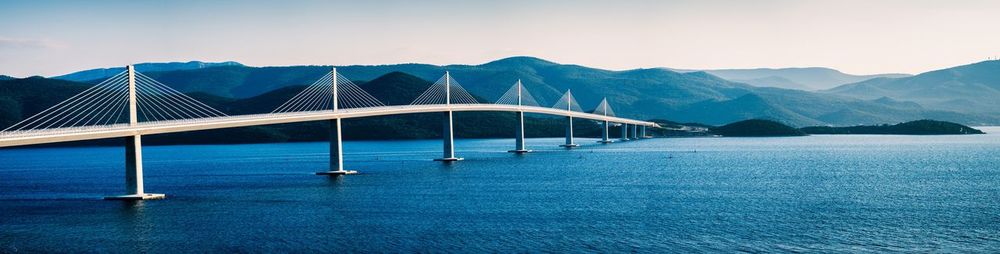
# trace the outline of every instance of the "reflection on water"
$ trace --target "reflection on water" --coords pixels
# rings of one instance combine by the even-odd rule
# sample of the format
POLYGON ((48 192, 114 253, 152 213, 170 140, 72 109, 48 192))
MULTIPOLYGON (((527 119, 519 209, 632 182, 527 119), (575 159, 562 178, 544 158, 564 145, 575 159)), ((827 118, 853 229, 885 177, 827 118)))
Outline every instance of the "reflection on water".
POLYGON ((116 201, 122 205, 119 213, 120 221, 119 219, 120 234, 128 236, 129 241, 127 243, 131 248, 129 249, 141 252, 150 252, 151 239, 150 236, 154 226, 149 220, 145 214, 146 204, 150 201, 138 200, 133 201, 116 201))
POLYGON ((568 151, 558 147, 562 139, 530 139, 528 146, 536 152, 520 156, 505 152, 513 147, 512 140, 458 140, 456 155, 467 160, 449 164, 430 161, 440 155, 440 141, 345 142, 345 167, 361 174, 335 177, 313 175, 328 165, 325 143, 145 147, 146 191, 169 194, 166 200, 123 202, 99 200, 103 196, 119 194, 122 188, 121 147, 0 149, 0 252, 288 252, 292 251, 401 252, 436 250, 459 252, 721 252, 808 251, 831 252, 885 251, 928 252, 998 252, 1000 243, 1000 134, 972 136, 820 136, 781 138, 700 138, 660 139, 602 145, 589 138, 576 140, 585 146, 568 151))
MULTIPOLYGON (((340 175, 328 175, 330 176, 325 176, 328 181, 329 182, 331 187, 342 187, 346 178, 350 176, 340 175)), ((321 177, 325 177, 323 176, 318 176, 321 177)))

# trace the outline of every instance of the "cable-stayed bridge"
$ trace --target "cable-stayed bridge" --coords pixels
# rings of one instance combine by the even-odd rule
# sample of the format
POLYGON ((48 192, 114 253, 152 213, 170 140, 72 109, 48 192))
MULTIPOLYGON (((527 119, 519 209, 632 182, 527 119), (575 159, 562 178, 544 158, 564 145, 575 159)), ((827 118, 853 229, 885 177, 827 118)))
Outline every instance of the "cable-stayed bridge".
POLYGON ((443 156, 435 160, 448 162, 461 160, 455 153, 453 143, 453 111, 499 111, 516 113, 519 121, 515 128, 515 146, 512 153, 527 153, 524 132, 524 112, 567 117, 566 142, 562 146, 569 148, 578 146, 573 139, 573 118, 589 119, 600 122, 603 129, 601 143, 612 143, 608 131, 610 124, 623 125, 621 140, 634 140, 645 136, 645 127, 658 127, 656 123, 617 117, 605 98, 592 112, 584 112, 569 90, 551 107, 542 106, 518 81, 494 103, 481 103, 447 73, 408 105, 386 105, 337 72, 335 68, 268 114, 228 115, 188 96, 139 72, 130 65, 125 70, 53 106, 0 131, 0 147, 5 147, 112 138, 123 138, 125 142, 126 195, 109 197, 111 199, 151 199, 164 198, 163 194, 145 193, 143 187, 141 145, 141 136, 157 134, 313 121, 330 121, 330 170, 317 173, 324 175, 340 175, 356 173, 343 168, 341 124, 343 119, 377 116, 439 112, 443 114, 442 128, 443 156))

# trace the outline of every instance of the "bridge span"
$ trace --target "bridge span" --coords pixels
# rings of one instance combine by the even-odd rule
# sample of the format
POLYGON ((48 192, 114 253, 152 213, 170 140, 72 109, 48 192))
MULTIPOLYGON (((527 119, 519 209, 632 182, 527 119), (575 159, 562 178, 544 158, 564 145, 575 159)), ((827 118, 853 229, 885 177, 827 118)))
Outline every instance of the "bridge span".
POLYGON ((338 176, 357 173, 343 168, 341 120, 354 118, 423 113, 442 113, 443 157, 434 160, 449 162, 463 160, 455 155, 453 140, 453 112, 476 111, 512 112, 517 115, 518 123, 515 128, 515 148, 509 152, 520 154, 530 152, 525 145, 524 112, 567 117, 566 142, 560 146, 568 148, 576 147, 572 127, 573 117, 601 122, 602 136, 600 143, 612 143, 608 131, 611 124, 622 125, 621 141, 635 140, 646 137, 646 127, 659 127, 656 123, 617 117, 605 98, 592 112, 584 112, 568 90, 553 107, 543 107, 526 91, 519 80, 496 103, 481 103, 465 90, 447 73, 409 105, 385 105, 333 69, 314 83, 270 113, 229 116, 134 70, 130 64, 125 71, 31 117, 0 131, 0 148, 74 141, 120 138, 125 140, 125 195, 105 198, 129 200, 165 198, 164 194, 144 193, 142 172, 141 136, 170 133, 314 121, 330 121, 330 168, 316 174, 338 176))

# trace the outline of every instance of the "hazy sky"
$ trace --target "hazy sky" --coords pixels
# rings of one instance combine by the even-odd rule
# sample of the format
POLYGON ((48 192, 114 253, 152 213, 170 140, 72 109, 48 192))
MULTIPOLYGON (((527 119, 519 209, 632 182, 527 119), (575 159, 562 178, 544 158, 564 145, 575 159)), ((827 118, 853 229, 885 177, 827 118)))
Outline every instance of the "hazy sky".
POLYGON ((273 65, 382 64, 413 62, 437 64, 478 64, 509 56, 530 55, 555 61, 617 70, 648 67, 699 68, 801 67, 812 66, 832 67, 853 74, 893 72, 914 73, 980 61, 1000 55, 1000 1, 873 1, 792 1, 386 1, 16 1, 0 0, 0 74, 19 76, 34 75, 57 75, 84 69, 122 65, 138 62, 179 61, 236 61, 255 66, 273 65))

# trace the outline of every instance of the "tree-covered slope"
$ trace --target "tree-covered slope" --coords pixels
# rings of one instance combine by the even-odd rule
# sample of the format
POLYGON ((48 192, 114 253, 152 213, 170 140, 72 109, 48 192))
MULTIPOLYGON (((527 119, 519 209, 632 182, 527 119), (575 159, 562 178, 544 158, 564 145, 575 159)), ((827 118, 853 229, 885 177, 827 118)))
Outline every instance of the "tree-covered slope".
POLYGON ((29 78, 0 81, 0 129, 6 128, 18 122, 24 118, 33 115, 86 89, 88 84, 38 77, 29 77, 29 78))
POLYGON ((900 100, 917 102, 925 107, 941 110, 946 110, 967 113, 985 113, 996 114, 1000 113, 1000 103, 996 103, 1000 95, 1000 61, 994 60, 923 73, 912 77, 900 78, 882 78, 841 86, 824 92, 828 93, 864 99, 872 99, 884 97, 900 100))
MULTIPOLYGON (((552 104, 568 89, 572 89, 581 106, 588 109, 594 107, 602 98, 607 97, 617 110, 639 118, 660 115, 653 110, 645 110, 637 106, 650 104, 655 107, 685 104, 711 99, 725 99, 747 93, 750 86, 731 82, 703 73, 682 74, 661 69, 645 69, 625 71, 609 71, 574 65, 563 65, 528 57, 514 57, 479 65, 456 65, 440 66, 417 64, 366 66, 339 66, 337 71, 351 80, 368 81, 393 72, 404 72, 424 80, 433 81, 441 77, 446 70, 471 93, 488 100, 495 100, 519 79, 532 94, 542 102, 552 104)), ((330 70, 331 66, 248 67, 244 66, 227 66, 223 67, 161 72, 150 72, 144 73, 183 92, 203 92, 219 96, 237 98, 248 98, 288 86, 308 85, 330 70)))
MULTIPOLYGON (((532 57, 513 57, 478 65, 454 65, 440 66, 421 64, 410 64, 363 66, 338 66, 338 72, 359 84, 366 83, 394 72, 403 72, 426 82, 437 80, 447 71, 471 93, 489 102, 495 100, 519 79, 542 104, 551 105, 568 89, 572 90, 581 107, 590 111, 602 98, 607 97, 612 107, 620 116, 643 119, 668 119, 686 122, 700 122, 717 125, 750 118, 772 119, 797 126, 871 124, 929 118, 972 124, 1000 124, 1000 114, 928 108, 874 98, 858 98, 851 96, 795 90, 757 87, 725 80, 704 72, 679 73, 660 68, 619 71, 604 70, 576 65, 555 63, 532 57)), ((144 73, 181 91, 201 93, 239 100, 247 99, 291 87, 305 86, 322 76, 333 66, 253 67, 242 66, 224 66, 187 70, 179 70, 144 73)), ((373 94, 395 94, 397 89, 412 89, 407 94, 385 99, 401 104, 411 101, 417 88, 379 87, 370 89, 373 94)))

